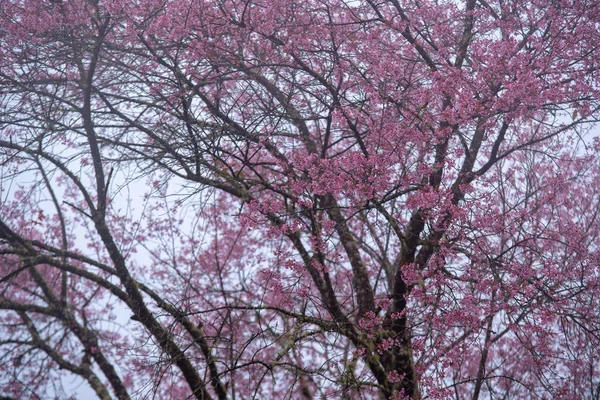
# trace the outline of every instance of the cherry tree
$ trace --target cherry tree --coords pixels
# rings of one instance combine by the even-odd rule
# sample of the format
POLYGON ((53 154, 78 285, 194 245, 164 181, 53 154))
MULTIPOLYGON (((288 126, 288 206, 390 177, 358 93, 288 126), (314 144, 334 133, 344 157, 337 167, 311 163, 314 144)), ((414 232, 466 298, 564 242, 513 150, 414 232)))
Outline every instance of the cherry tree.
POLYGON ((7 399, 70 398, 69 381, 88 385, 100 399, 237 399, 241 398, 442 399, 530 398, 595 399, 600 398, 600 142, 593 131, 600 113, 600 4, 593 0, 419 0, 356 1, 158 0, 131 2, 115 0, 0 0, 0 395, 7 399))

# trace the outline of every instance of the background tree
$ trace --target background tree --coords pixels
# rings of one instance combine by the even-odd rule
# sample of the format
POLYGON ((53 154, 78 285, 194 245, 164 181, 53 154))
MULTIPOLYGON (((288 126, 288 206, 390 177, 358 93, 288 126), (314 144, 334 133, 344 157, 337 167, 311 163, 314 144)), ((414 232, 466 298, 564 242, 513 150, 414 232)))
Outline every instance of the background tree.
POLYGON ((0 0, 0 143, 2 199, 0 210, 0 382, 5 398, 68 397, 63 376, 78 376, 101 398, 219 398, 597 398, 600 394, 598 347, 600 337, 599 142, 590 135, 599 112, 600 6, 596 1, 241 1, 82 1, 0 0))

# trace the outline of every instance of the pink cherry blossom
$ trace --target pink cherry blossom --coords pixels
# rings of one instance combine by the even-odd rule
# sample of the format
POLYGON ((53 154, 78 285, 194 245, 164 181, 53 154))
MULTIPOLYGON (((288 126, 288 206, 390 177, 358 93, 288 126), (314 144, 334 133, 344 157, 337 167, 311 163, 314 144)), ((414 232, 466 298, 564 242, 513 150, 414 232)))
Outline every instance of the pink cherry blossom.
POLYGON ((600 140, 597 133, 600 111, 600 2, 589 0, 340 1, 239 0, 87 1, 0 0, 0 397, 12 399, 80 398, 121 399, 485 399, 490 398, 591 399, 600 397, 600 177, 600 140))

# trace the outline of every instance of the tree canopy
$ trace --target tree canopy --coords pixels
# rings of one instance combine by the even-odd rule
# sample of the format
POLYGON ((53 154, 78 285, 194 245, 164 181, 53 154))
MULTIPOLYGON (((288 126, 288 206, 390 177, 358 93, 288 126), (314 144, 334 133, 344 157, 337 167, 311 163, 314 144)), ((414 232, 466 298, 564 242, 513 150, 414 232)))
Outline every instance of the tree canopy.
POLYGON ((74 390, 65 382, 84 382, 101 400, 116 399, 588 399, 600 399, 600 141, 594 130, 600 114, 600 3, 595 0, 70 0, 0 0, 0 397, 10 399, 70 398, 74 390))

